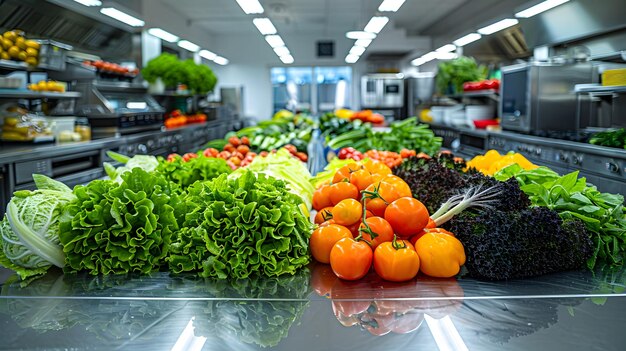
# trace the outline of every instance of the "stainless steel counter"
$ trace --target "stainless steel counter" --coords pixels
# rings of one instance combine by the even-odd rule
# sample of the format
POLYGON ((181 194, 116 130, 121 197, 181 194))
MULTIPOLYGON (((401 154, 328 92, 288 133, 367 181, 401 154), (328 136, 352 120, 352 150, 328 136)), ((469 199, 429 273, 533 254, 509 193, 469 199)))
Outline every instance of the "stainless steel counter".
POLYGON ((626 317, 623 312, 626 307, 626 271, 622 269, 613 273, 567 272, 531 279, 500 282, 484 282, 471 279, 433 279, 421 276, 407 283, 386 283, 372 274, 357 282, 340 281, 323 265, 313 265, 295 275, 273 278, 257 278, 234 282, 199 279, 193 276, 172 277, 164 273, 135 278, 119 277, 64 276, 59 272, 53 272, 25 287, 5 281, 0 298, 0 350, 73 349, 108 350, 249 350, 264 349, 287 350, 394 350, 405 349, 442 350, 622 350, 626 337, 622 330, 626 317))

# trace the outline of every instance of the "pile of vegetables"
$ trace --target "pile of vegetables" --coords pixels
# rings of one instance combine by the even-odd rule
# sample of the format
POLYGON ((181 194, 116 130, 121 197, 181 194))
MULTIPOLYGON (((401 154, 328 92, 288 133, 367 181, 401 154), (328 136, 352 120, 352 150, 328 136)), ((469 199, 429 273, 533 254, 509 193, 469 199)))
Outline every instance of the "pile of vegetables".
POLYGON ((217 82, 217 78, 209 67, 203 64, 196 64, 193 59, 179 60, 175 55, 167 53, 162 54, 151 60, 147 64, 141 71, 143 78, 150 83, 155 83, 159 77, 168 88, 175 88, 179 84, 185 84, 194 93, 201 94, 205 94, 213 90, 217 82))
POLYGON ((420 270, 427 275, 435 277, 452 277, 459 273, 461 267, 465 262, 465 254, 462 244, 449 232, 437 227, 467 207, 481 204, 481 198, 489 197, 489 190, 469 194, 461 199, 454 199, 439 211, 430 216, 425 206, 419 201, 413 198, 409 186, 400 178, 391 174, 391 169, 379 161, 368 160, 359 163, 353 162, 339 169, 333 176, 332 183, 324 184, 317 188, 313 196, 313 208, 318 211, 314 220, 319 226, 313 233, 310 240, 311 253, 318 262, 329 264, 338 278, 346 280, 358 280, 365 276, 372 266, 381 278, 392 281, 406 281, 414 278, 420 270))
POLYGON ((170 160, 143 155, 131 158, 113 153, 108 153, 114 160, 123 164, 119 169, 107 163, 106 169, 111 179, 97 180, 75 187, 73 191, 63 184, 40 175, 33 175, 39 190, 16 192, 0 225, 0 264, 19 273, 22 279, 38 276, 55 266, 72 273, 85 272, 95 275, 138 273, 143 274, 159 271, 180 272, 196 272, 206 277, 241 278, 255 274, 269 276, 294 273, 309 262, 308 239, 312 230, 307 214, 314 188, 309 181, 310 176, 304 164, 284 148, 273 154, 258 158, 248 166, 253 171, 241 169, 234 175, 224 159, 200 156, 170 160))
POLYGON ((488 211, 470 210, 460 213, 443 226, 447 230, 453 232, 463 245, 467 256, 466 268, 471 276, 483 279, 496 280, 529 277, 554 272, 582 268, 593 255, 592 244, 589 233, 579 219, 573 218, 562 219, 553 209, 534 207, 516 179, 501 181, 474 171, 464 173, 459 169, 463 166, 454 163, 450 155, 443 155, 430 159, 411 158, 395 169, 394 173, 407 181, 415 197, 421 201, 430 209, 438 208, 450 196, 464 193, 465 189, 486 186, 497 191, 491 199, 491 207, 488 211))
POLYGON ((328 146, 333 149, 340 149, 346 147, 352 147, 361 152, 365 152, 368 150, 384 150, 388 151, 399 152, 403 149, 413 150, 431 155, 437 152, 441 148, 442 140, 440 137, 436 137, 426 124, 417 124, 417 119, 415 117, 404 120, 391 123, 389 130, 374 131, 371 126, 367 124, 363 125, 362 128, 339 135, 328 142, 328 146))
POLYGON ((620 128, 621 129, 612 130, 601 132, 595 134, 590 138, 589 143, 596 145, 618 148, 626 149, 626 129, 620 128))
POLYGON ((331 113, 327 113, 323 115, 319 118, 319 128, 325 140, 330 140, 341 134, 346 133, 353 130, 359 129, 365 124, 360 120, 350 120, 348 116, 350 116, 353 111, 349 111, 345 117, 339 117, 338 115, 331 113))
POLYGON ((595 186, 587 184, 585 178, 579 178, 577 171, 561 176, 552 170, 542 167, 530 170, 526 170, 518 165, 513 165, 503 169, 495 174, 495 178, 502 180, 513 178, 519 182, 522 191, 527 195, 534 206, 545 207, 557 212, 564 221, 581 221, 593 243, 593 253, 587 262, 587 266, 592 269, 598 264, 623 265, 626 258, 626 210, 623 195, 604 193, 599 192, 595 186))
POLYGON ((456 94, 463 91, 463 83, 477 81, 486 78, 487 74, 487 68, 484 66, 479 66, 473 58, 463 56, 450 61, 443 61, 439 64, 436 79, 436 83, 437 89, 440 94, 456 94))
MULTIPOLYGON (((275 150, 290 144, 296 147, 297 151, 306 153, 315 122, 309 117, 302 115, 287 116, 283 115, 277 115, 273 119, 259 122, 256 126, 245 127, 234 134, 240 138, 247 137, 250 141, 250 149, 255 152, 268 151, 275 150)), ((207 147, 220 148, 224 146, 216 143, 218 142, 210 142, 207 147)))
POLYGON ((510 152, 502 156, 497 150, 488 150, 484 155, 478 155, 467 162, 467 167, 475 169, 486 175, 492 176, 497 172, 506 167, 513 164, 517 164, 526 170, 538 168, 538 166, 529 161, 521 153, 510 152))

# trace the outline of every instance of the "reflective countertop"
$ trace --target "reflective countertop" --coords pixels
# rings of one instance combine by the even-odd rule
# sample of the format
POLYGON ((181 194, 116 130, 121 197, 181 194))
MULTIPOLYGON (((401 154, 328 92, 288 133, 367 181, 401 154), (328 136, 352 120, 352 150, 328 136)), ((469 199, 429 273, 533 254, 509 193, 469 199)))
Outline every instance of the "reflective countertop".
POLYGON ((60 271, 54 271, 24 287, 10 277, 1 275, 0 320, 0 350, 301 350, 397 350, 401 349, 444 350, 626 350, 626 333, 622 332, 626 321, 626 270, 565 272, 532 279, 492 282, 469 279, 434 279, 422 276, 405 283, 388 283, 371 274, 357 282, 340 281, 326 265, 312 265, 296 275, 235 281, 206 280, 192 276, 174 276, 164 273, 136 277, 114 276, 63 275, 60 271))

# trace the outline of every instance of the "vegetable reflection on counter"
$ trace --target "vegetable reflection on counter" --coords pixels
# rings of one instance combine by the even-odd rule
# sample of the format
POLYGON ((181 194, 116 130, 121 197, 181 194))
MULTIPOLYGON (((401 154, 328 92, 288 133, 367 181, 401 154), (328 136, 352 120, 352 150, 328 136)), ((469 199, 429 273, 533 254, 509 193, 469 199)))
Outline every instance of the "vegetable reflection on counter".
POLYGON ((264 347, 272 347, 277 345, 287 336, 292 325, 300 320, 309 305, 307 298, 310 292, 310 272, 306 268, 293 275, 285 275, 277 277, 251 277, 247 279, 228 282, 223 280, 208 279, 204 282, 213 296, 225 299, 199 303, 195 308, 198 312, 193 323, 195 336, 211 337, 215 342, 219 342, 220 348, 225 348, 238 350, 242 349, 242 344, 254 344, 264 347))
MULTIPOLYGON (((101 341, 101 347, 113 349, 113 345, 135 349, 153 349, 155 345, 170 343, 177 338, 185 325, 193 319, 194 334, 199 337, 211 338, 223 348, 225 343, 235 349, 241 349, 246 344, 253 344, 265 347, 275 346, 287 336, 292 325, 298 321, 309 306, 307 298, 310 292, 310 272, 305 267, 296 274, 277 277, 254 276, 244 280, 203 279, 191 276, 170 278, 160 275, 154 277, 122 275, 93 277, 85 274, 64 276, 60 271, 52 272, 22 288, 16 276, 10 278, 2 287, 2 295, 12 297, 0 299, 0 313, 14 320, 18 327, 49 334, 55 341, 47 346, 51 348, 84 347, 93 346, 93 342, 82 333, 79 340, 69 329, 78 326, 101 341), (211 301, 173 301, 167 298, 197 293, 211 301), (110 299, 120 293, 130 298, 110 299), (87 299, 75 299, 74 295, 92 297, 87 299), (164 297, 146 299, 141 297, 164 297)), ((29 343, 24 340, 23 346, 28 348, 29 343)))
POLYGON ((340 324, 346 327, 357 326, 373 335, 382 336, 390 333, 403 334, 417 331, 423 322, 426 315, 436 319, 441 319, 456 312, 463 303, 464 295, 463 290, 456 279, 450 278, 439 279, 420 276, 415 280, 399 283, 386 281, 371 272, 364 280, 354 282, 338 279, 328 265, 316 264, 313 268, 311 283, 314 290, 318 295, 331 299, 332 311, 340 324))

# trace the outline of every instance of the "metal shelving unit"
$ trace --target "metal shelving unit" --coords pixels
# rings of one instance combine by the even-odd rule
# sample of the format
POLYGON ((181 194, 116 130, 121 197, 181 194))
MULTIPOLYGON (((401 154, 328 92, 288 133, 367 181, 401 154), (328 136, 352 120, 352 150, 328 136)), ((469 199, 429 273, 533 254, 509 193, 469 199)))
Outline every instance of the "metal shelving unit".
POLYGON ((81 93, 72 91, 66 92, 40 92, 20 90, 0 89, 0 98, 35 99, 47 98, 48 99, 72 99, 81 97, 81 93))

